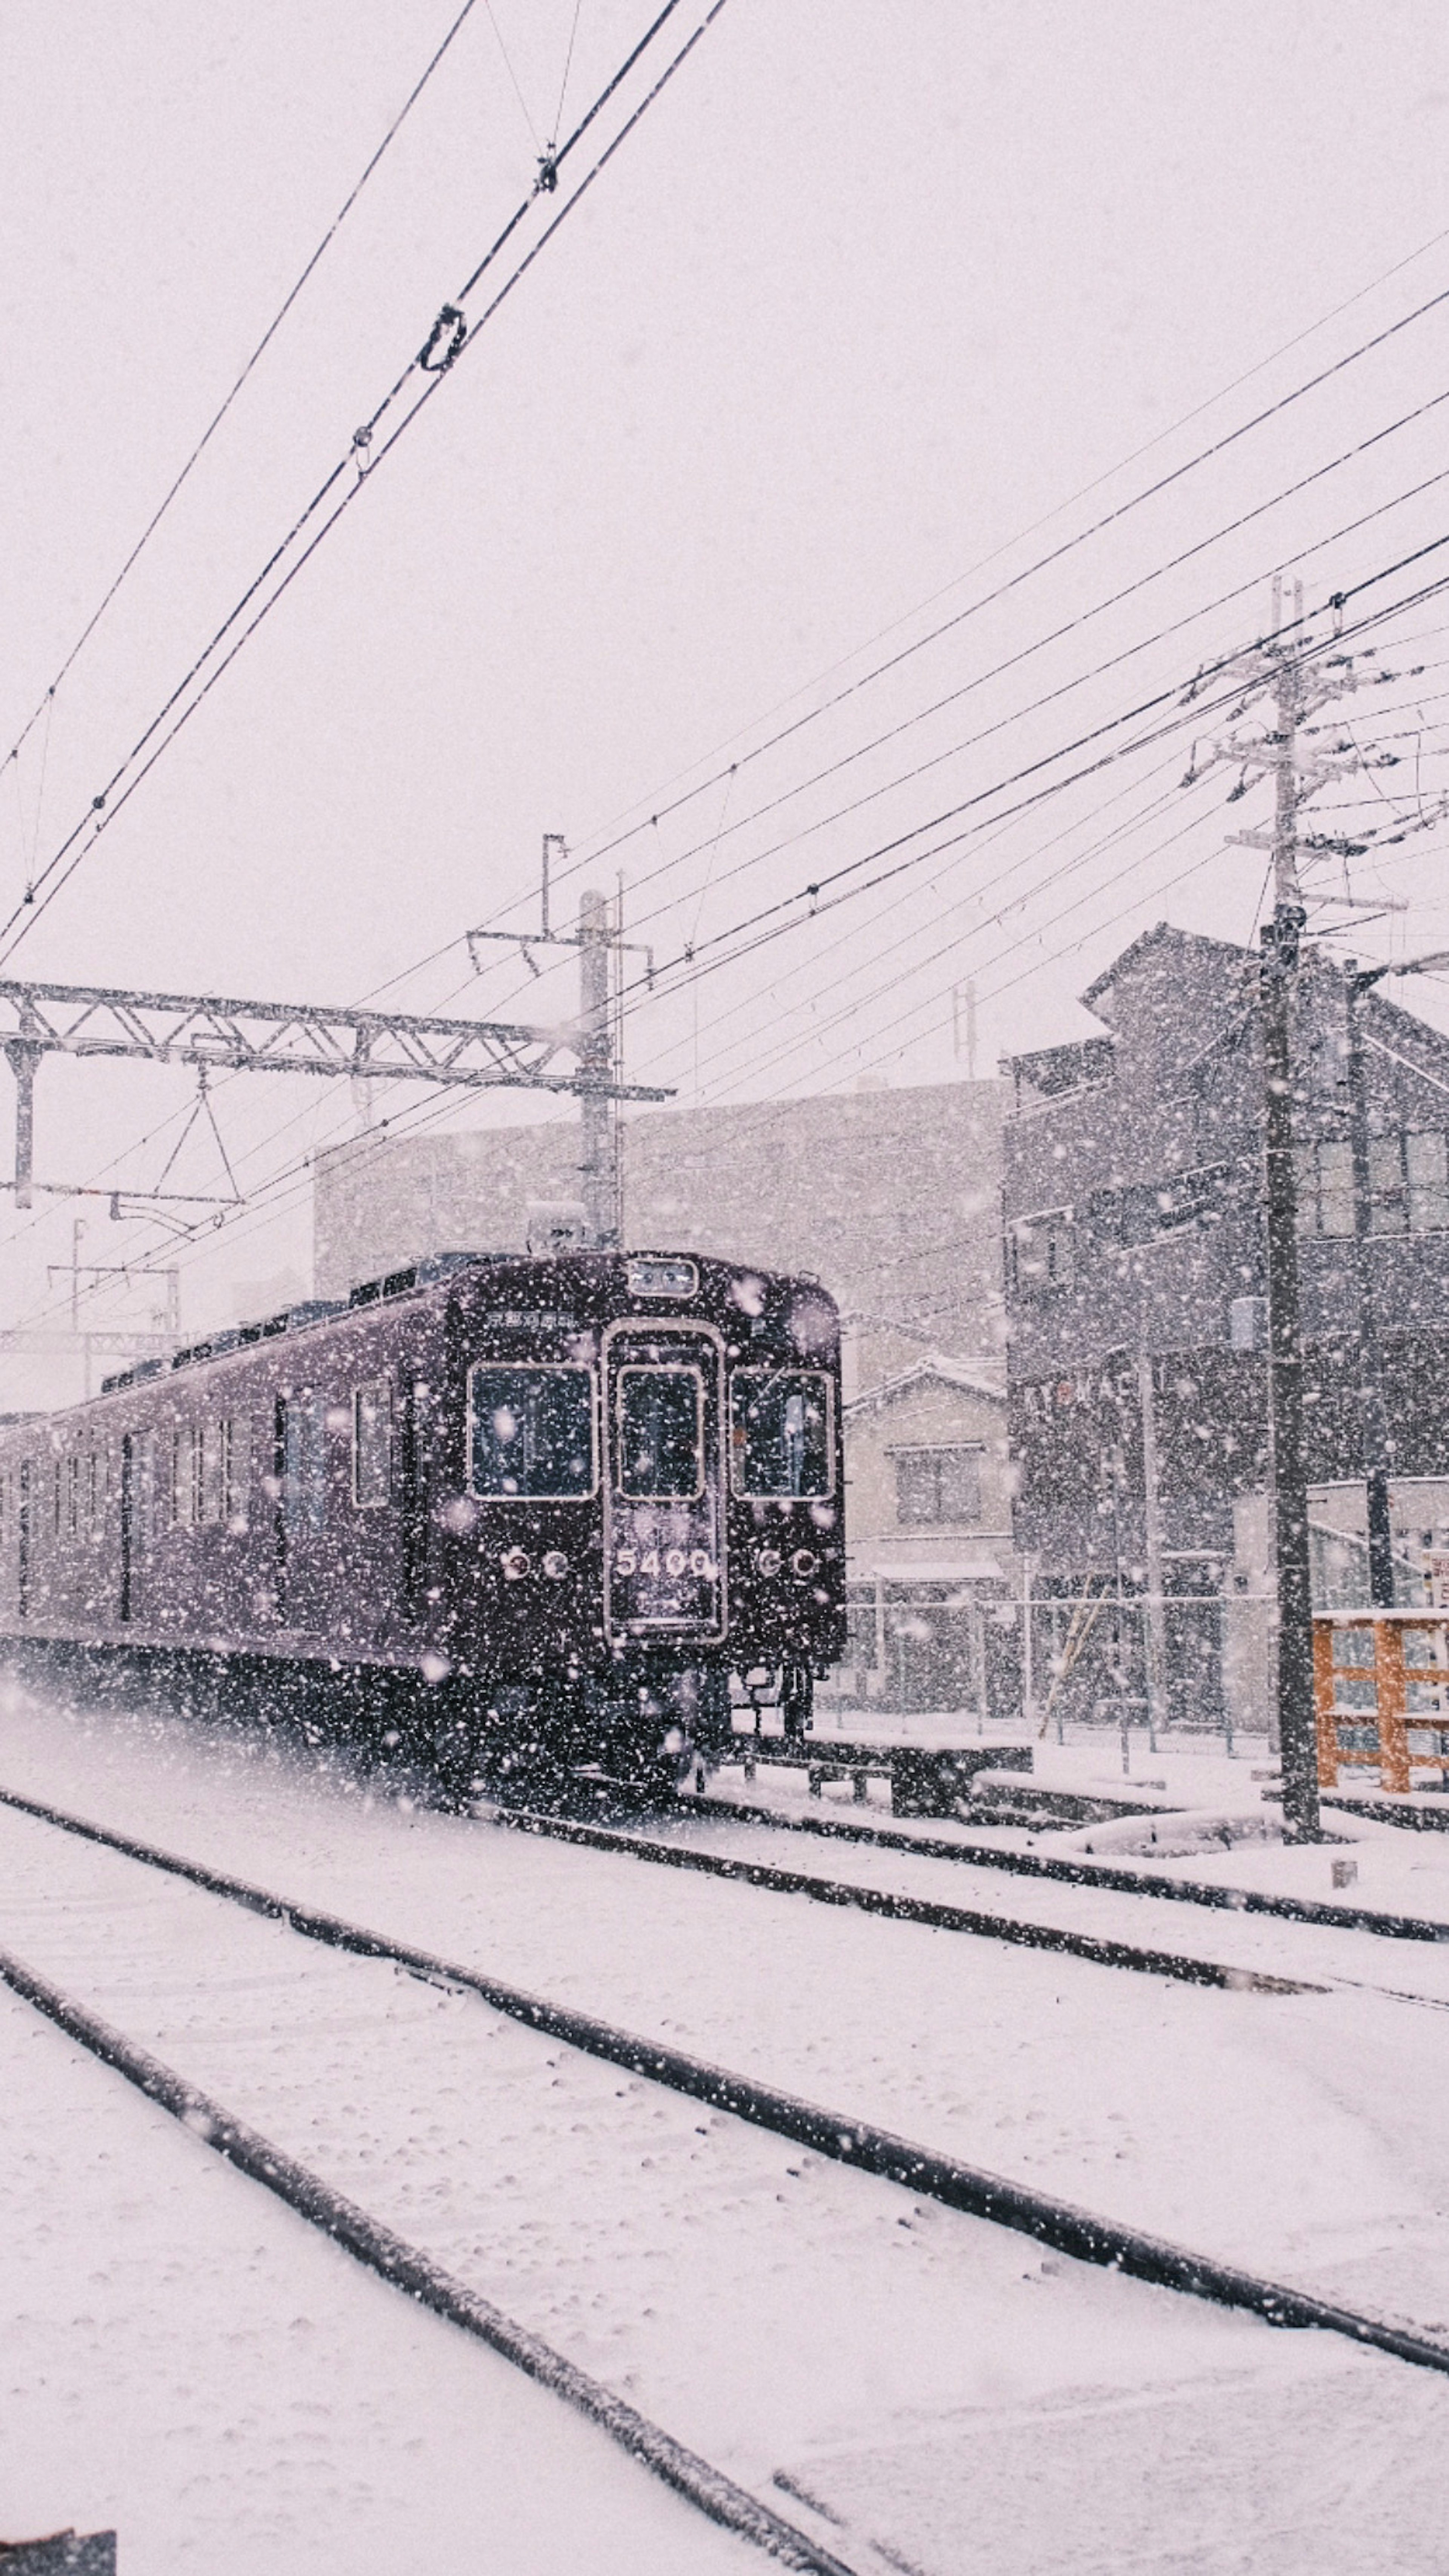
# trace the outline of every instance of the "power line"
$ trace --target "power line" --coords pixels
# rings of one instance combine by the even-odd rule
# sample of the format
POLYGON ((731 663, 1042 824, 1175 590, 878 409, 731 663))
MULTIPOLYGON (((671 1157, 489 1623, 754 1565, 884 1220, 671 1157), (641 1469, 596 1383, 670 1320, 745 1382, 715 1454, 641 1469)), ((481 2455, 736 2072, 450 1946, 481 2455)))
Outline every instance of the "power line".
MULTIPOLYGON (((999 601, 1194 472, 1449 301, 1449 288, 1445 288, 1149 485, 1043 555, 1017 573, 771 736, 767 741, 739 755, 731 766, 737 770, 750 764, 900 666, 905 661, 999 601)), ((719 770, 574 861, 574 868, 597 864, 617 849, 722 783, 730 770, 719 770)))
POLYGON ((27 738, 100 623, 332 243, 475 6, 476 0, 465 2, 245 364, 53 678, 52 682, 16 738, 6 760, 15 761, 27 738))
POLYGON ((9 937, 0 962, 12 955, 158 761, 359 494, 366 480, 426 407, 457 360, 471 347, 721 13, 727 0, 713 0, 706 14, 471 326, 461 308, 540 196, 556 189, 559 169, 683 0, 668 0, 568 139, 541 169, 533 190, 509 219, 451 304, 445 305, 423 350, 409 361, 263 566, 82 817, 39 873, 27 897, 0 925, 0 938, 9 937), (224 657, 197 688, 201 675, 347 472, 352 463, 357 474, 299 556, 271 589, 224 657), (376 429, 412 377, 427 378, 408 410, 379 446, 376 429), (179 705, 182 711, 138 770, 142 754, 179 705), (38 904, 33 895, 49 883, 50 890, 38 904))

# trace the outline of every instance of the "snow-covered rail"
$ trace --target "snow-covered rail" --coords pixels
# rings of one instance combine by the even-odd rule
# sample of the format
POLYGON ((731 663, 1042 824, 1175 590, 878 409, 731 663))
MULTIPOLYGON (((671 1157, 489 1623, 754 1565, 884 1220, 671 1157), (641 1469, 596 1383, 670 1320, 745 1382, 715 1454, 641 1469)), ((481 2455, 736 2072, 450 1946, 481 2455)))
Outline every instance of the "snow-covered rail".
MULTIPOLYGON (((921 2197, 1029 2237, 1057 2253, 1213 2304, 1243 2310, 1276 2327, 1323 2329, 1415 2365, 1449 2375, 1449 2344, 1178 2245, 912 2142, 854 2115, 823 2107, 530 1993, 455 1960, 434 1954, 12 1791, 0 1790, 1 1804, 280 1923, 325 1946, 393 1964, 436 1985, 467 1993, 551 2038, 921 2197)), ((288 2159, 40 1977, 0 1951, 0 1978, 202 2133, 224 2154, 289 2199, 294 2190, 320 2196, 302 2214, 320 2212, 331 2189, 288 2159)), ((410 2285, 386 2248, 401 2242, 380 2229, 378 2256, 346 2231, 373 2224, 333 2193, 347 2221, 339 2239, 389 2277, 410 2285)), ((447 2292, 496 2317, 500 2314, 439 2274, 447 2292)), ((436 2268, 402 2245, 396 2260, 436 2268)), ((838 2563, 818 2553, 793 2564, 834 2567, 838 2563)))
POLYGON ((499 1826, 785 1894, 802 1896, 821 1904, 863 1911, 889 1920, 992 1939, 1019 1946, 1072 1956, 1098 1965, 1222 1989, 1281 1995, 1323 1991, 1312 1983, 1182 1952, 1143 1947, 1131 1942, 979 1908, 967 1908, 887 1889, 790 1870, 685 1843, 519 1809, 488 1809, 488 1821, 499 1826))
POLYGON ((562 2354, 388 2228, 252 2127, 18 1959, 0 1950, 0 1980, 183 2124, 195 2136, 396 2288, 484 2343, 603 2429, 638 2462, 703 2512, 803 2576, 854 2576, 851 2569, 562 2354))
POLYGON ((691 1797, 687 1812, 720 1821, 731 1821, 861 1845, 1079 1887, 1163 1900, 1237 1914, 1255 1914, 1325 1928, 1372 1933, 1386 1938, 1432 1944, 1449 1944, 1449 1923, 1360 1904, 1353 1905, 1185 1879, 1057 1854, 1033 1852, 893 1828, 842 1817, 787 1813, 776 1807, 719 1796, 691 1797))

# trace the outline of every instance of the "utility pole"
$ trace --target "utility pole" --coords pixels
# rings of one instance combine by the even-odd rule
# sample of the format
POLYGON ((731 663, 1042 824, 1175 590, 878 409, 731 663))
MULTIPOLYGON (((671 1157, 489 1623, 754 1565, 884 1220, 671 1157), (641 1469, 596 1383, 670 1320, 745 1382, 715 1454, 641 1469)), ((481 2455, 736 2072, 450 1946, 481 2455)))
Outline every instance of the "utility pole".
POLYGON ((580 1009, 577 1057, 581 1121, 581 1182, 590 1242, 596 1249, 609 1249, 617 1243, 617 1126, 613 1111, 613 1054, 610 997, 611 935, 606 897, 596 888, 581 893, 579 915, 580 1009))
POLYGON ((1393 1608, 1394 1592, 1390 1490, 1390 1441, 1382 1362, 1374 1308, 1371 1258, 1372 1196, 1367 1095, 1359 1003, 1385 970, 1360 971, 1352 958, 1344 966, 1347 1025, 1347 1081, 1351 1139, 1358 1323, 1361 1454, 1366 1489, 1369 1591, 1374 1608, 1393 1608))
POLYGON ((1270 1448, 1277 1601, 1277 1691, 1286 1837, 1297 1843, 1320 1838, 1307 1486, 1304 1445, 1302 1348, 1299 1291, 1297 1201, 1293 1125, 1293 1042, 1299 978, 1300 938, 1305 919, 1297 872, 1297 736, 1302 717, 1302 673, 1297 648, 1278 648, 1274 683, 1275 737, 1271 749, 1276 789, 1273 835, 1274 915, 1263 931, 1259 991, 1265 1091, 1265 1225, 1269 1339, 1270 1448))
POLYGON ((592 888, 581 893, 577 931, 560 933, 550 926, 554 878, 568 860, 564 835, 550 832, 542 837, 539 932, 507 932, 481 928, 467 933, 470 957, 479 972, 478 947, 491 942, 517 947, 535 977, 543 973, 532 952, 540 948, 578 948, 580 969, 578 1022, 571 1041, 577 1069, 568 1086, 580 1097, 581 1123, 580 1187, 590 1245, 601 1250, 616 1247, 622 1241, 622 1167, 617 1109, 619 1097, 663 1099, 671 1093, 637 1085, 622 1093, 623 1029, 622 957, 631 951, 645 957, 645 983, 654 989, 653 947, 623 937, 623 882, 620 878, 614 918, 605 894, 592 888), (613 963, 620 959, 619 986, 613 990, 613 963))

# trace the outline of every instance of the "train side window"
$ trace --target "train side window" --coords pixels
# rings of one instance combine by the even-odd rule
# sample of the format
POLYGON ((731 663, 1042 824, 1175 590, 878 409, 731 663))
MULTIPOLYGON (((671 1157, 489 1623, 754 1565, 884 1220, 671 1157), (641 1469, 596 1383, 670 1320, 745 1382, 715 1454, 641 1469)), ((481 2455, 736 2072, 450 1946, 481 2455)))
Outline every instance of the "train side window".
POLYGON ((618 1488, 630 1497, 693 1499, 703 1490, 703 1385, 699 1369, 689 1366, 644 1364, 621 1367, 618 1388, 618 1488))
POLYGON ((286 1400, 284 1450, 284 1491, 287 1528, 293 1533, 319 1533, 326 1525, 326 1409, 323 1397, 311 1392, 286 1400))
POLYGON ((172 1474, 173 1526, 189 1530, 195 1526, 197 1493, 196 1434, 192 1425, 178 1427, 173 1436, 172 1451, 172 1474))
POLYGON ((595 1487, 595 1384, 592 1370, 570 1365, 480 1365, 470 1372, 470 1480, 473 1493, 494 1498, 570 1499, 588 1496, 595 1487))
POLYGON ((230 1416, 223 1424, 223 1474, 226 1523, 233 1535, 244 1535, 248 1525, 251 1469, 251 1416, 246 1413, 230 1416))
POLYGON ((820 1372, 737 1370, 731 1386, 731 1440, 734 1492, 748 1498, 823 1498, 831 1492, 833 1479, 832 1392, 830 1379, 820 1372))
POLYGON ((66 1536, 73 1536, 77 1533, 79 1517, 80 1479, 81 1460, 77 1454, 70 1454, 65 1461, 65 1496, 64 1521, 66 1536))
POLYGON ((354 1506, 366 1510, 386 1507, 391 1499, 392 1395, 390 1379, 382 1377, 355 1388, 353 1402, 352 1486, 354 1506))
POLYGON ((201 1524, 208 1527, 219 1526, 223 1513, 224 1485, 225 1424, 220 1418, 208 1417, 196 1430, 198 1458, 198 1517, 201 1524))
POLYGON ((134 1544, 138 1557, 144 1558, 161 1523, 157 1485, 156 1435, 148 1430, 137 1438, 134 1453, 134 1544))

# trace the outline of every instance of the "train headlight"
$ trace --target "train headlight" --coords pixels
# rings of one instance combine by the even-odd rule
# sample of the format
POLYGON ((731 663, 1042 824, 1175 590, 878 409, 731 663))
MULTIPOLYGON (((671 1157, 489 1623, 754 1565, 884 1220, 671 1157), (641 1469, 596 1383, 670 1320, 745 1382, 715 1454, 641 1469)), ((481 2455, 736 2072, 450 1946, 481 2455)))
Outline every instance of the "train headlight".
POLYGON ((757 1550, 755 1562, 758 1572, 764 1577, 773 1577, 781 1571, 783 1559, 779 1550, 768 1545, 757 1550))
POLYGON ((569 1559, 562 1551, 555 1549, 546 1552, 542 1559, 542 1569, 545 1575, 554 1580, 562 1580, 569 1572, 569 1559))
POLYGON ((503 1553, 500 1558, 501 1569, 506 1580, 513 1582, 526 1578, 531 1571, 531 1561, 527 1553, 520 1547, 513 1547, 503 1553))
POLYGON ((793 1572, 801 1579, 806 1579, 817 1571, 819 1560, 815 1553, 805 1548, 795 1550, 791 1560, 793 1572))

